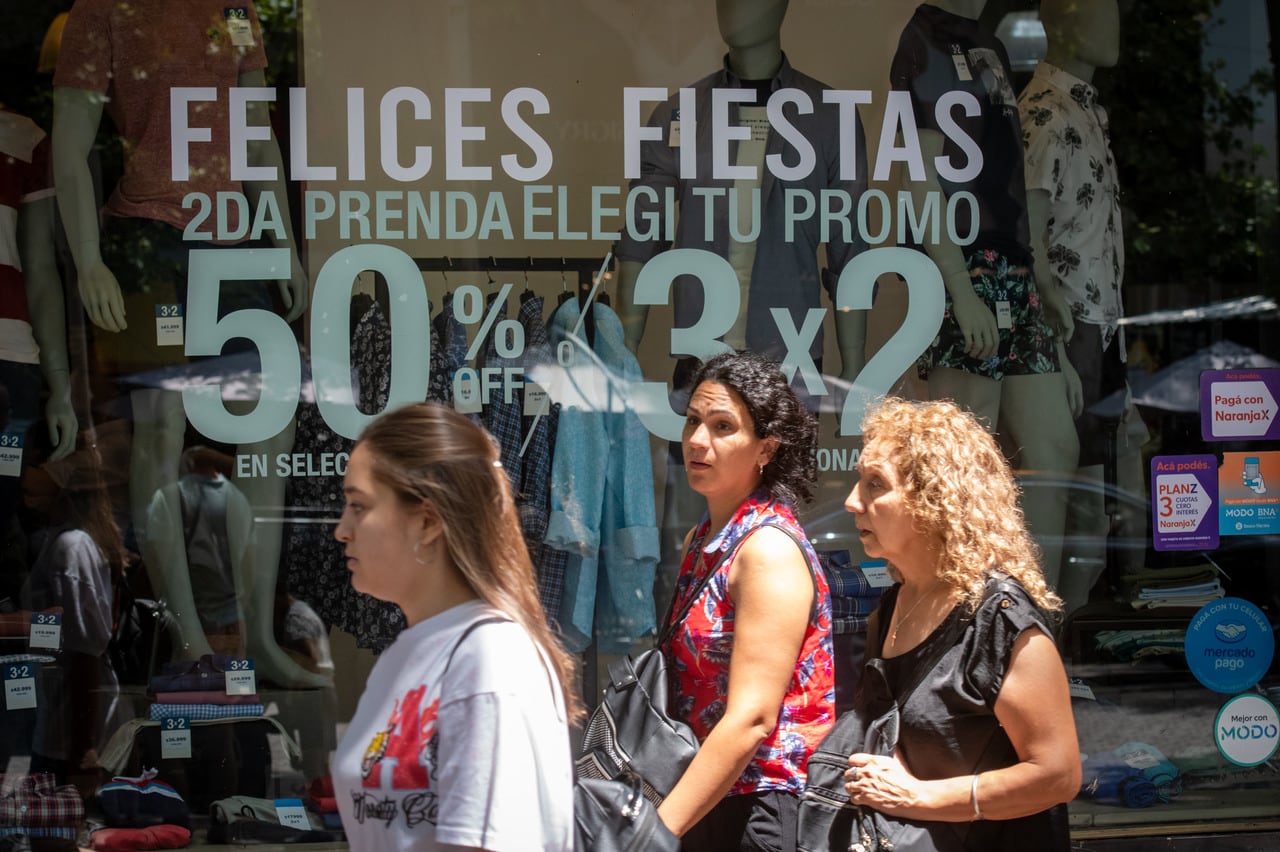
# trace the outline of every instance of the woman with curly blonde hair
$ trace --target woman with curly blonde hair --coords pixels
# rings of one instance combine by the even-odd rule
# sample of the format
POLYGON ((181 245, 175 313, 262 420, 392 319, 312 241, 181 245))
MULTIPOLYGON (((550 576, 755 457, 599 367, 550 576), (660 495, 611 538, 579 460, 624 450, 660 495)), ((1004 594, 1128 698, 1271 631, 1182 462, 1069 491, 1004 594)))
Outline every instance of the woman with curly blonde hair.
POLYGON ((1067 679, 1045 615, 1062 607, 1042 576, 1037 549, 1026 530, 1011 469, 994 439, 973 416, 947 400, 921 403, 889 398, 866 415, 858 481, 846 501, 867 556, 887 559, 899 583, 884 596, 868 627, 867 667, 853 712, 875 718, 878 699, 891 698, 900 703, 897 746, 892 755, 851 754, 845 786, 853 802, 896 818, 938 823, 966 849, 1067 849, 1069 842, 1062 805, 1078 793, 1081 770, 1067 679))

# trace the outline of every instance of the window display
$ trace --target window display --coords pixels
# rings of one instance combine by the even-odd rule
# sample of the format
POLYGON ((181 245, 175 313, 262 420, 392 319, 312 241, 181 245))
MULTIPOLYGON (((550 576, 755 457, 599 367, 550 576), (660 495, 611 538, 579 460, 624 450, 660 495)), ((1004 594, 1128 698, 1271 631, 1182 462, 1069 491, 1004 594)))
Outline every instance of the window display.
POLYGON ((1045 579, 1066 605, 1050 626, 1070 679, 1084 784, 1067 811, 1077 844, 1157 836, 1279 830, 1274 633, 1280 597, 1279 425, 1280 145, 1276 131, 1276 10, 1260 0, 917 0, 721 0, 715 4, 565 0, 375 3, 358 12, 299 0, 63 0, 3 10, 10 49, 0 55, 0 714, 0 844, 18 834, 94 847, 344 839, 329 766, 370 671, 407 625, 400 608, 355 589, 336 528, 355 437, 382 412, 425 399, 451 407, 488 431, 510 484, 545 615, 579 667, 579 692, 593 705, 613 657, 651 648, 676 588, 688 534, 704 526, 706 501, 690 488, 680 442, 695 371, 717 353, 748 350, 773 360, 818 424, 813 499, 789 502, 830 588, 836 713, 854 704, 871 615, 902 577, 866 551, 843 502, 858 475, 863 413, 882 396, 953 400, 984 422, 1011 464, 1045 579), (24 821, 3 802, 71 797, 54 820, 24 821))

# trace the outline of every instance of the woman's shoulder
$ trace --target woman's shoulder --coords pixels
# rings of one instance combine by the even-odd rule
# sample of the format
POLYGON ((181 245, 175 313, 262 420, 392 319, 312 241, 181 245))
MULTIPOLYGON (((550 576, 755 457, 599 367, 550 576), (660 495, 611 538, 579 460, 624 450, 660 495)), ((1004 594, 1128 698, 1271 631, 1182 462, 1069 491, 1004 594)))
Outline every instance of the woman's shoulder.
POLYGON ((1029 629, 1038 628, 1052 637, 1052 630, 1047 616, 1036 604, 1025 588, 1016 578, 999 571, 987 573, 985 594, 974 616, 972 629, 986 637, 987 646, 1005 653, 1023 632, 1029 629))

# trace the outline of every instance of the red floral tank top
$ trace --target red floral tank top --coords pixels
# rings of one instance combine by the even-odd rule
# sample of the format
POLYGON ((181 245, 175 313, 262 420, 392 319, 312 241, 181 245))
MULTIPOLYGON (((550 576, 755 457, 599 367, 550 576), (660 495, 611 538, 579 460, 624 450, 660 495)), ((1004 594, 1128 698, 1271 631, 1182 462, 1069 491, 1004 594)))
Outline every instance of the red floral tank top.
POLYGON ((758 748, 755 755, 729 792, 730 796, 777 789, 801 795, 805 787, 807 759, 835 722, 834 677, 830 591, 816 555, 789 506, 759 491, 746 501, 720 533, 707 542, 710 521, 704 516, 685 555, 676 584, 673 616, 683 610, 687 599, 722 554, 728 553, 664 648, 672 668, 676 694, 672 712, 691 726, 701 743, 724 714, 727 701, 728 673, 734 633, 734 604, 728 593, 729 572, 739 547, 750 533, 766 524, 779 526, 794 534, 800 544, 816 587, 816 601, 773 733, 758 748))

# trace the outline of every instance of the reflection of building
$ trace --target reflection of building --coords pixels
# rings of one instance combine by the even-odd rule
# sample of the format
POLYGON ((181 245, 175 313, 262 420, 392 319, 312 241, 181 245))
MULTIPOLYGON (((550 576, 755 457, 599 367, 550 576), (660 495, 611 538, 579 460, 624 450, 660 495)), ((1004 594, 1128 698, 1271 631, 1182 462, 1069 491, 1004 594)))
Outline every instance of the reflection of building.
MULTIPOLYGON (((275 130, 289 129, 289 85, 307 87, 308 162, 301 164, 284 143, 289 195, 327 191, 353 222, 364 204, 373 227, 340 235, 341 214, 299 229, 315 291, 344 292, 356 275, 339 250, 380 242, 437 264, 425 276, 385 269, 402 288, 424 286, 440 331, 432 346, 431 396, 452 401, 457 371, 471 369, 493 405, 474 413, 514 427, 498 439, 520 461, 520 491, 549 499, 551 458, 536 431, 558 415, 556 395, 536 426, 539 394, 522 374, 488 371, 530 369, 535 326, 551 318, 565 289, 580 299, 577 277, 562 288, 561 257, 602 259, 626 215, 621 184, 623 91, 627 87, 660 87, 678 107, 680 87, 721 60, 712 6, 568 0, 471 4, 464 10, 393 0, 364 15, 313 3, 297 19, 261 3, 271 69, 278 53, 297 52, 301 79, 276 79, 275 130), (526 187, 502 169, 503 155, 528 168, 537 155, 510 128, 523 120, 547 143, 553 163, 532 203, 558 205, 532 222, 552 239, 511 239, 494 223, 484 238, 449 238, 443 212, 440 241, 412 240, 377 233, 379 192, 433 192, 443 205, 465 192, 483 220, 487 192, 502 192, 510 217, 523 216, 526 187), (399 107, 397 139, 381 137, 381 97, 402 84, 430 95, 430 116, 399 107), (384 177, 381 157, 407 164, 428 145, 434 162, 429 175, 409 187, 384 177), (549 111, 503 115, 501 96, 523 86, 546 94, 549 111), (526 271, 448 269, 443 257, 535 260, 526 271), (445 181, 448 161, 493 169, 491 181, 445 181), (593 187, 611 187, 598 227, 576 219, 590 204, 593 187), (350 175, 348 151, 363 141, 368 169, 364 178, 350 175), (364 125, 349 125, 348 88, 362 90, 364 125), (335 168, 337 179, 301 178, 302 166, 335 168), (513 283, 502 318, 487 302, 513 283), (541 310, 522 311, 525 288, 543 300, 541 310), (559 227, 560 186, 570 202, 559 227), (467 92, 489 88, 487 101, 467 92)), ((1134 406, 1120 438, 1131 459, 1145 463, 1151 455, 1268 453, 1279 448, 1268 441, 1207 442, 1201 437, 1199 371, 1178 366, 1182 359, 1235 344, 1257 353, 1262 368, 1280 360, 1274 292, 1276 139, 1274 96, 1247 88, 1249 75, 1274 73, 1264 39, 1276 10, 1257 1, 1218 5, 1219 24, 1198 20, 1181 3, 1125 4, 1124 51, 1117 69, 1098 75, 1111 118, 1124 224, 1126 319, 1134 406), (1217 87, 1256 95, 1255 124, 1233 123, 1217 87), (1256 158, 1217 148, 1223 137, 1260 148, 1256 158)), ((1098 700, 1076 699, 1083 749, 1102 756, 1133 740, 1155 746, 1180 772, 1184 794, 1140 809, 1088 799, 1071 807, 1079 846, 1122 835, 1226 834, 1228 813, 1263 831, 1280 823, 1274 774, 1265 767, 1230 766, 1208 737, 1224 700, 1189 677, 1179 638, 1191 613, 1176 607, 1136 610, 1122 594, 1138 571, 1212 574, 1228 594, 1274 610, 1280 583, 1280 557, 1268 538, 1228 535, 1214 552, 1166 553, 1152 547, 1146 463, 1135 480, 1116 482, 1107 537, 1055 536, 1069 565, 1110 549, 1116 570, 1093 587, 1091 604, 1063 632, 1067 659, 1098 700)), ((332 606, 350 607, 340 549, 328 541, 342 498, 340 473, 322 463, 350 446, 316 406, 313 353, 366 317, 370 302, 361 301, 350 324, 342 313, 310 313, 293 330, 306 345, 298 411, 289 427, 303 433, 280 448, 247 450, 208 440, 179 416, 180 449, 210 443, 265 476, 229 476, 238 487, 287 472, 288 496, 255 507, 254 536, 282 538, 281 576, 306 576, 307 560, 323 558, 327 581, 310 589, 332 606)), ((785 25, 789 60, 813 77, 778 79, 809 92, 815 112, 794 121, 815 147, 816 167, 804 187, 816 195, 843 183, 824 171, 833 111, 822 87, 870 93, 857 112, 868 133, 857 141, 855 203, 868 177, 862 163, 891 145, 881 138, 889 58, 914 3, 794 0, 785 25)), ((813 216, 793 233, 766 225, 755 249, 740 344, 780 352, 774 308, 784 309, 798 332, 812 307, 825 307, 819 269, 839 270, 862 247, 855 236, 825 241, 813 216)), ((364 357, 386 366, 424 326, 395 296, 383 300, 385 333, 362 332, 320 371, 327 387, 347 387, 361 412, 375 412, 403 371, 369 369, 364 357)), ((836 433, 842 395, 822 403, 821 498, 802 515, 825 549, 861 556, 850 523, 839 507, 853 479, 858 441, 836 433)), ((4 21, 14 47, 0 58, 0 99, 50 129, 48 78, 32 74, 41 37, 57 10, 7 4, 4 21)), ((217 377, 236 416, 249 412, 259 393, 286 390, 242 337, 242 349, 148 376, 173 391, 217 377)), ((329 620, 338 721, 348 718, 373 657, 357 645, 390 640, 400 627, 397 614, 371 604, 342 625, 368 618, 364 637, 329 620)), ((684 273, 651 311, 639 362, 645 380, 667 384, 672 373, 667 343, 700 314, 703 286, 684 273)), ((1030 2, 992 2, 982 22, 1009 48, 1012 79, 990 81, 989 92, 1020 92, 1043 51, 1044 33, 1030 2)), ((694 194, 715 182, 680 176, 678 152, 671 151, 664 185, 689 202, 669 224, 721 258, 729 255, 727 200, 694 194)), ((53 525, 28 510, 0 533, 3 586, 16 589, 35 561, 22 545, 53 525)), ((112 452, 111 484, 122 493, 132 481, 128 441, 112 432, 131 412, 121 399, 95 425, 97 443, 112 452)), ((279 787, 323 775, 332 732, 304 736, 301 767, 275 780, 279 787)), ((826 315, 807 352, 831 373, 840 362, 835 319, 826 315)), ((27 743, 13 740, 34 718, 5 716, 0 736, 11 771, 23 765, 27 743)), ((698 88, 700 135, 717 122, 713 93, 727 75, 698 88)), ((224 282, 221 325, 186 318, 186 337, 249 327, 227 317, 224 282)), ((0 655, 27 653, 25 622, 0 637, 0 655)), ((155 340, 154 304, 129 315, 132 330, 155 340)), ((119 139, 103 128, 104 187, 114 185, 112 158, 119 139)), ((791 165, 799 149, 773 134, 764 151, 791 165)), ((146 443, 139 449, 177 470, 179 454, 146 443)), ((289 690, 288 715, 311 706, 311 692, 289 690)), ((885 275, 878 283, 877 309, 902 286, 885 275)), ((873 320, 872 340, 889 339, 900 324, 873 320)), ((762 193, 762 212, 781 200, 778 184, 762 193)), ((547 345, 537 351, 547 362, 572 350, 547 345)), ((602 670, 585 656, 589 693, 602 670)), ((978 61, 975 73, 1000 76, 998 63, 978 61)), ((273 627, 284 636, 289 606, 280 606, 273 627)), ((1274 696, 1274 664, 1257 685, 1274 696)), ((737 127, 738 106, 728 105, 722 126, 737 127)), ((673 115, 664 106, 663 137, 669 144, 673 115)), ((69 305, 79 297, 74 280, 64 280, 69 305)), ((302 663, 303 640, 283 647, 302 663)), ((202 104, 192 101, 193 126, 201 126, 202 104)), ((620 309, 615 284, 600 285, 620 309)), ((21 247, 0 240, 0 256, 21 247)), ((371 297, 367 274, 355 289, 371 297)), ((115 494, 122 517, 128 496, 115 494)))

